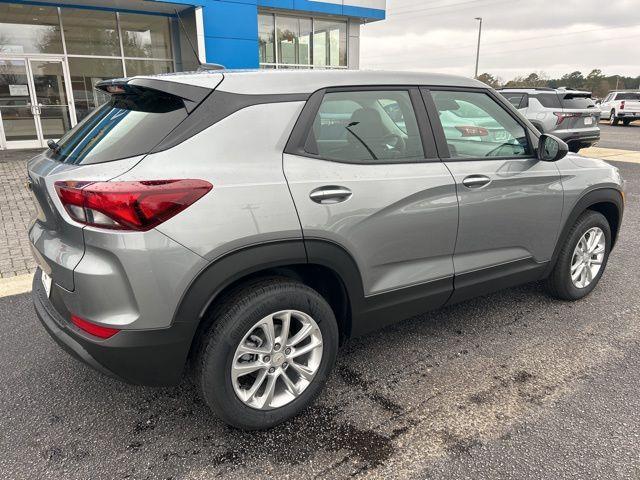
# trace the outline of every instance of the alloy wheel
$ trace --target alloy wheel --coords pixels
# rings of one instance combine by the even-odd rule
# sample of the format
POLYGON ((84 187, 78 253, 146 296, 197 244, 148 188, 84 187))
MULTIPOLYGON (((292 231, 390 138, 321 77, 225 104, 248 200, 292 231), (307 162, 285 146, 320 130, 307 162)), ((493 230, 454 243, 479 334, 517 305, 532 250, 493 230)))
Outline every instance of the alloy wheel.
POLYGON ((571 263, 570 274, 573 285, 578 288, 586 288, 591 284, 601 269, 605 254, 606 246, 606 238, 602 229, 598 227, 593 227, 586 231, 578 242, 574 250, 571 263))
POLYGON ((323 349, 322 335, 319 327, 312 317, 302 312, 294 310, 284 310, 272 314, 260 320, 248 331, 236 349, 231 367, 231 379, 236 396, 247 406, 260 410, 269 410, 281 407, 293 401, 303 393, 313 380, 321 364, 323 349))

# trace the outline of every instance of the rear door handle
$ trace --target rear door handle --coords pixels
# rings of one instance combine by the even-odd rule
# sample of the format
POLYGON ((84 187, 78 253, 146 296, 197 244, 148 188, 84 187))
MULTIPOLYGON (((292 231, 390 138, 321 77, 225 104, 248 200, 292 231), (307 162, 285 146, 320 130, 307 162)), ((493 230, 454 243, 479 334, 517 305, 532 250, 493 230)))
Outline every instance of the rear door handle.
POLYGON ((351 190, 345 187, 337 186, 324 186, 313 190, 309 195, 311 200, 320 204, 333 204, 342 202, 348 200, 352 195, 351 190))
POLYGON ((471 189, 475 189, 483 187, 487 185, 491 182, 490 178, 484 175, 470 175, 463 179, 462 184, 467 187, 471 189))

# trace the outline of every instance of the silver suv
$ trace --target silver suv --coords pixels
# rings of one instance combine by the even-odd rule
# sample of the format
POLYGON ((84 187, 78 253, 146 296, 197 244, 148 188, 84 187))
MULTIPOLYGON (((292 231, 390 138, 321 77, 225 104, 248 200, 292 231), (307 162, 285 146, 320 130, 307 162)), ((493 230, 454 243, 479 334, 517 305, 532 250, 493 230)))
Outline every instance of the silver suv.
POLYGON ((245 429, 268 428, 305 409, 321 390, 333 366, 339 346, 345 340, 429 310, 525 282, 545 279, 550 292, 560 299, 577 300, 592 291, 602 275, 619 230, 623 212, 622 182, 617 169, 599 160, 567 154, 567 144, 549 135, 541 135, 509 102, 481 82, 455 76, 380 72, 286 71, 229 72, 222 71, 120 79, 97 84, 111 99, 28 164, 29 184, 39 209, 29 233, 39 268, 32 283, 35 308, 46 329, 64 349, 101 372, 141 385, 175 385, 188 370, 210 408, 229 424, 245 429))
POLYGON ((591 97, 591 92, 563 89, 539 88, 525 89, 507 88, 498 91, 521 112, 541 133, 550 133, 568 143, 570 151, 577 153, 580 149, 588 147, 600 140, 600 129, 598 125, 600 118, 600 110, 591 97))

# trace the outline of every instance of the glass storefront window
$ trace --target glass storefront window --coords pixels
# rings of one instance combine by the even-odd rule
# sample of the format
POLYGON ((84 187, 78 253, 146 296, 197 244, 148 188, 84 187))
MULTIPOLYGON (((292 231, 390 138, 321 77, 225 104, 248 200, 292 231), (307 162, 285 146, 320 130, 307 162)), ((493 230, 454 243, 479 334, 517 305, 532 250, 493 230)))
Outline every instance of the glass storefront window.
POLYGON ((151 75, 165 73, 173 72, 173 62, 169 61, 147 60, 137 60, 125 59, 125 65, 128 78, 129 77, 139 75, 151 75))
POLYGON ((314 66, 327 66, 334 67, 347 65, 347 26, 346 22, 341 22, 321 20, 314 20, 313 54, 314 66))
POLYGON ((76 115, 78 121, 87 116, 90 111, 108 100, 109 96, 101 91, 95 89, 95 84, 103 80, 114 78, 119 78, 123 76, 122 61, 118 59, 88 58, 69 58, 69 68, 76 115))
POLYGON ((274 46, 275 48, 274 35, 275 37, 274 28, 275 27, 274 20, 274 16, 269 14, 260 14, 258 18, 259 32, 259 63, 271 63, 275 62, 275 53, 274 46))
POLYGON ((56 7, 0 3, 0 53, 16 54, 27 53, 63 53, 62 41, 58 13, 56 7))
POLYGON ((83 9, 62 8, 62 17, 65 41, 68 54, 89 55, 101 55, 116 56, 120 55, 119 39, 115 12, 100 11, 83 9))
POLYGON ((125 57, 154 58, 172 58, 169 18, 162 16, 125 13, 120 13, 120 23, 124 53, 125 57))
POLYGON ((303 68, 347 68, 347 22, 318 19, 310 17, 298 17, 261 13, 258 18, 259 42, 259 61, 262 68, 289 68, 296 66, 303 68))

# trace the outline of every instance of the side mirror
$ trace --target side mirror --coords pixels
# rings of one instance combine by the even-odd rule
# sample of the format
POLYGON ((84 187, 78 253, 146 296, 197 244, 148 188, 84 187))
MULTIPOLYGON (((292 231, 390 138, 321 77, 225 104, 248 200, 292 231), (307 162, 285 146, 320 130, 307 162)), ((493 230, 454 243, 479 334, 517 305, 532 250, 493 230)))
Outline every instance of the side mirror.
POLYGON ((538 159, 542 161, 553 162, 564 158, 568 152, 568 145, 560 139, 552 135, 546 134, 542 134, 539 138, 537 153, 538 159))

